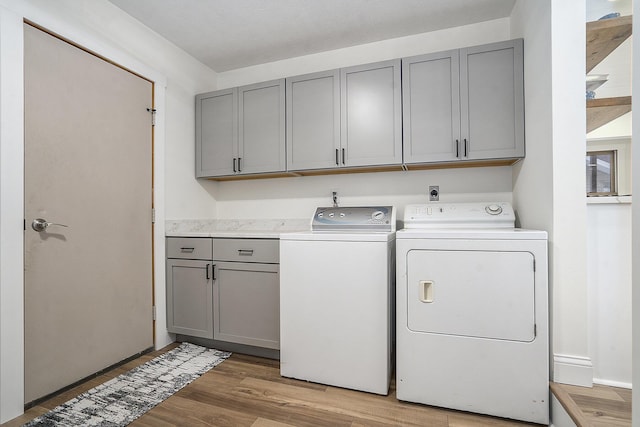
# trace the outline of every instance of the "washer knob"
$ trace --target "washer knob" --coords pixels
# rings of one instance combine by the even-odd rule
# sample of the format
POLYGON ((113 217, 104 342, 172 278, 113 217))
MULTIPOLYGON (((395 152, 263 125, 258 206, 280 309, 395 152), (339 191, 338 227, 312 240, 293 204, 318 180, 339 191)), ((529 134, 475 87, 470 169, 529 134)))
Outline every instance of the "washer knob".
POLYGON ((486 205, 485 210, 486 212, 491 215, 499 215, 503 210, 501 206, 497 204, 486 205))
POLYGON ((385 217, 385 213, 382 211, 378 210, 378 211, 373 212, 371 216, 373 220, 383 220, 385 217))

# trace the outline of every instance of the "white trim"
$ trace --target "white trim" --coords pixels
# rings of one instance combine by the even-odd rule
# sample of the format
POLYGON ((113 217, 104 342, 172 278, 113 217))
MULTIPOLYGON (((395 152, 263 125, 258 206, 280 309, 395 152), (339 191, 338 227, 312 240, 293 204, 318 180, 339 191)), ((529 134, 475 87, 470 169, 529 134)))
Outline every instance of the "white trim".
POLYGON ((24 402, 24 385, 23 258, 23 110, 23 36, 22 17, 0 6, 0 424, 22 414, 24 402))
POLYGON ((632 383, 612 380, 594 378, 593 383, 595 384, 614 387, 621 388, 623 388, 631 390, 632 388, 632 383))
POLYGON ((24 150, 23 117, 23 19, 27 19, 154 82, 156 117, 154 157, 155 176, 154 180, 156 219, 154 231, 155 275, 155 300, 158 316, 156 323, 156 347, 161 348, 173 341, 166 329, 165 299, 165 196, 165 109, 166 91, 166 77, 159 72, 145 65, 119 48, 105 42, 96 34, 82 28, 70 25, 26 3, 10 3, 17 11, 4 8, 4 1, 0 1, 0 212, 0 234, 2 238, 0 249, 0 367, 0 424, 23 414, 24 396, 24 374, 23 351, 24 346, 23 279, 23 176, 24 150))
POLYGON ((581 356, 565 355, 556 354, 554 357, 554 382, 579 386, 589 387, 593 387, 593 366, 590 358, 581 356))
POLYGON ((576 425, 571 418, 562 405, 553 393, 551 393, 551 422, 550 426, 555 427, 576 427, 576 425))
POLYGON ((586 197, 586 203, 589 204, 632 204, 632 196, 628 195, 629 196, 608 196, 590 197, 586 197))

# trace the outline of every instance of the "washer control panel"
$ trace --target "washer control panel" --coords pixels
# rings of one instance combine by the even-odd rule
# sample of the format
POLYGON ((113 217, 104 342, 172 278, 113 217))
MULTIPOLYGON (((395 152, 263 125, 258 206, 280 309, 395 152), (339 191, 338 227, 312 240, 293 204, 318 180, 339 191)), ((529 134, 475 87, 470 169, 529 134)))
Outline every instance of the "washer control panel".
POLYGON ((317 208, 312 220, 311 227, 312 231, 370 231, 391 232, 396 230, 396 218, 395 211, 393 206, 369 206, 367 207, 321 207, 317 208))
POLYGON ((510 203, 505 202, 485 203, 479 202, 477 203, 434 203, 414 205, 406 205, 404 215, 404 228, 515 228, 515 214, 510 203))

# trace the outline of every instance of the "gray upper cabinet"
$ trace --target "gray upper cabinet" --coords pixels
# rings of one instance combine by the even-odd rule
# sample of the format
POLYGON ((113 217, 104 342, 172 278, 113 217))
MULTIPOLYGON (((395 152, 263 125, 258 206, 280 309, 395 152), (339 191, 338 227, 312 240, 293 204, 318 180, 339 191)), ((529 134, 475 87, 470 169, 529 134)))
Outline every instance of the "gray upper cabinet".
POLYGON ((289 171, 301 170, 334 168, 338 166, 335 153, 340 149, 340 78, 339 69, 323 72, 294 77, 286 79, 287 117, 287 167, 289 171))
POLYGON ((237 88, 232 88, 219 91, 196 95, 196 177, 203 177, 229 175, 233 174, 233 160, 236 155, 238 140, 237 88))
POLYGON ((402 164, 402 107, 401 102, 400 59, 341 69, 341 137, 342 145, 338 155, 341 166, 366 166, 402 164))
POLYGON ((457 158, 457 143, 460 139, 460 121, 459 74, 459 55, 457 50, 443 52, 403 59, 403 107, 404 159, 406 163, 449 161, 457 158))
POLYGON ((285 145, 285 100, 284 79, 202 94, 196 96, 196 177, 210 177, 277 172, 286 170, 285 145))
POLYGON ((286 170, 285 142, 285 79, 256 84, 238 88, 239 125, 237 163, 237 173, 252 174, 256 173, 279 172, 286 170))
POLYGON ((461 77, 460 82, 461 110, 461 130, 463 141, 467 140, 462 152, 469 159, 484 159, 518 157, 524 157, 524 94, 523 67, 523 39, 518 39, 505 42, 463 49, 460 50, 461 77))
POLYGON ((403 128, 404 160, 406 164, 454 161, 504 159, 524 157, 523 43, 522 38, 493 44, 403 59, 403 128))

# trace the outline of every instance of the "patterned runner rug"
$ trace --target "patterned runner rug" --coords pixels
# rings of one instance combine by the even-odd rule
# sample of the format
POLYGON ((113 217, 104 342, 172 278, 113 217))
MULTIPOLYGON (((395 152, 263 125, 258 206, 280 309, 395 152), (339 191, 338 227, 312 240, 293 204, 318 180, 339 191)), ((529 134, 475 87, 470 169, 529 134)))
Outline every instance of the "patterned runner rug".
POLYGON ((182 343, 180 346, 149 361, 74 398, 27 423, 23 426, 125 426, 130 423, 176 392, 228 358, 232 354, 187 343, 182 343))

